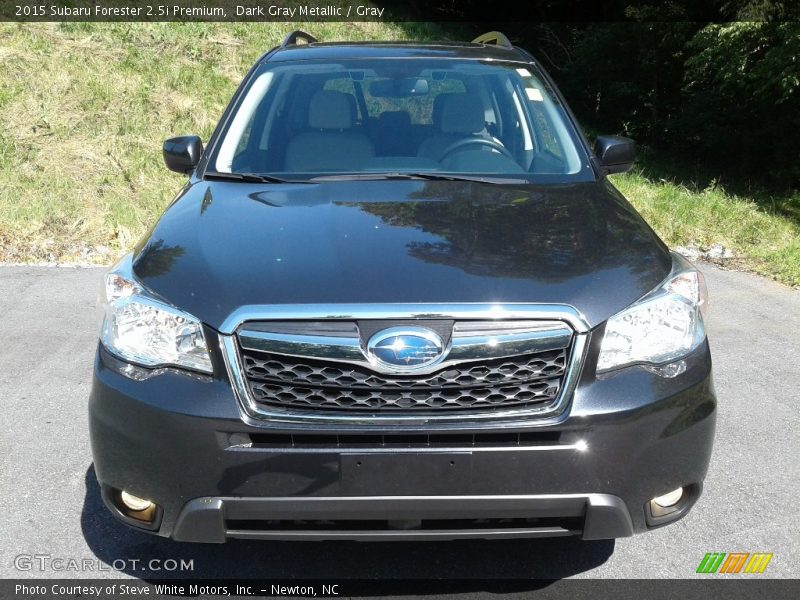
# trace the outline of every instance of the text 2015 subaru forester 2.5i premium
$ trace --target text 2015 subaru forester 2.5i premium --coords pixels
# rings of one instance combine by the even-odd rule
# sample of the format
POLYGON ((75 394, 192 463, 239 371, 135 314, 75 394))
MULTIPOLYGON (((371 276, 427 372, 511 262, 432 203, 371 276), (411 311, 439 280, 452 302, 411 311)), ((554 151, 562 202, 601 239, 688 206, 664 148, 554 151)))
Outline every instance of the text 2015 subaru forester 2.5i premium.
POLYGON ((558 91, 534 59, 495 32, 468 44, 323 44, 297 31, 258 61, 242 83, 205 149, 197 137, 173 138, 163 146, 166 164, 191 178, 145 239, 105 277, 101 294, 104 316, 90 403, 90 425, 96 473, 107 508, 128 525, 182 541, 222 542, 229 538, 366 540, 578 535, 588 540, 626 536, 678 520, 699 498, 712 447, 716 404, 704 325, 705 285, 698 271, 667 248, 605 177, 631 167, 634 143, 622 137, 599 137, 591 152, 558 91))

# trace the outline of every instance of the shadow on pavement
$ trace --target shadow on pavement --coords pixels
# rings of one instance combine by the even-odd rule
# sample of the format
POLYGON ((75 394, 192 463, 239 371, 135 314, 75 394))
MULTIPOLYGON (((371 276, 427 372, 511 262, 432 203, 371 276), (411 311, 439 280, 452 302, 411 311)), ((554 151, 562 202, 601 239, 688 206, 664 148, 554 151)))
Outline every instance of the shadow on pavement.
POLYGON ((85 477, 86 493, 81 518, 81 530, 91 551, 103 562, 139 579, 188 578, 382 579, 445 579, 460 580, 457 589, 507 591, 538 588, 550 582, 536 579, 559 579, 590 570, 604 563, 614 551, 614 540, 585 541, 575 538, 519 540, 477 540, 430 542, 286 542, 231 540, 224 545, 176 543, 171 540, 131 529, 115 520, 103 504, 93 466, 89 466, 85 477), (193 560, 193 571, 162 571, 149 568, 148 561, 163 560, 193 560), (516 581, 503 585, 503 579, 516 581))

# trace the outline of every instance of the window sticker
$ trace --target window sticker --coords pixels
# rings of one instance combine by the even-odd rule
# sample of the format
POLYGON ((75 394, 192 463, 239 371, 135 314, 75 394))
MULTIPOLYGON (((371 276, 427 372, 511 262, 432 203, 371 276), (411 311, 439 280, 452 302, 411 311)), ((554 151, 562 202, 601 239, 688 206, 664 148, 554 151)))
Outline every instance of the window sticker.
POLYGON ((540 89, 536 88, 527 87, 526 92, 528 99, 532 101, 539 101, 539 102, 543 101, 543 97, 540 89))

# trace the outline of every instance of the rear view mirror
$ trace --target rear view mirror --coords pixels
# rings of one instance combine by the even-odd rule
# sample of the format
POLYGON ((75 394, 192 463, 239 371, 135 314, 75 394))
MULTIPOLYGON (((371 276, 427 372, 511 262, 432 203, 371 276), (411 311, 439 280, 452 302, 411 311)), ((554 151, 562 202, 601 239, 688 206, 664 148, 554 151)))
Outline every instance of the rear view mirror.
POLYGON ((636 145, 635 141, 625 137, 619 136, 598 136, 594 145, 594 151, 604 172, 608 174, 627 172, 632 168, 635 160, 635 151, 636 145))
POLYGON ((429 91, 428 80, 420 78, 411 78, 407 79, 386 79, 373 82, 369 87, 369 92, 371 96, 381 98, 395 98, 426 95, 429 91))
POLYGON ((163 145, 163 157, 167 168, 173 171, 184 174, 189 174, 195 169, 199 161, 203 151, 203 145, 201 139, 197 136, 181 136, 166 140, 163 145))

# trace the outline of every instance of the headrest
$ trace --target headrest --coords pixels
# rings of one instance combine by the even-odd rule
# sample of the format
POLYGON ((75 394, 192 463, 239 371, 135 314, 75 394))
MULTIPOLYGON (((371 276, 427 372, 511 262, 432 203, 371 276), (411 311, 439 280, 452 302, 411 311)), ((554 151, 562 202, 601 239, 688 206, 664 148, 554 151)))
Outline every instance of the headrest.
POLYGON ((346 129, 352 126, 351 107, 344 93, 336 91, 323 90, 316 93, 312 98, 309 107, 309 126, 314 129, 346 129))
POLYGON ((358 111, 356 99, 354 95, 347 93, 343 94, 347 101, 350 112, 351 118, 351 125, 357 121, 358 115, 358 111))
POLYGON ((442 93, 436 96, 434 99, 431 118, 433 124, 437 130, 441 130, 442 116, 444 108, 444 104, 447 98, 454 96, 455 93, 450 92, 448 93, 442 93))
POLYGON ((443 133, 471 134, 483 131, 485 127, 485 117, 483 108, 479 99, 471 95, 460 93, 446 98, 443 105, 441 129, 443 133))

